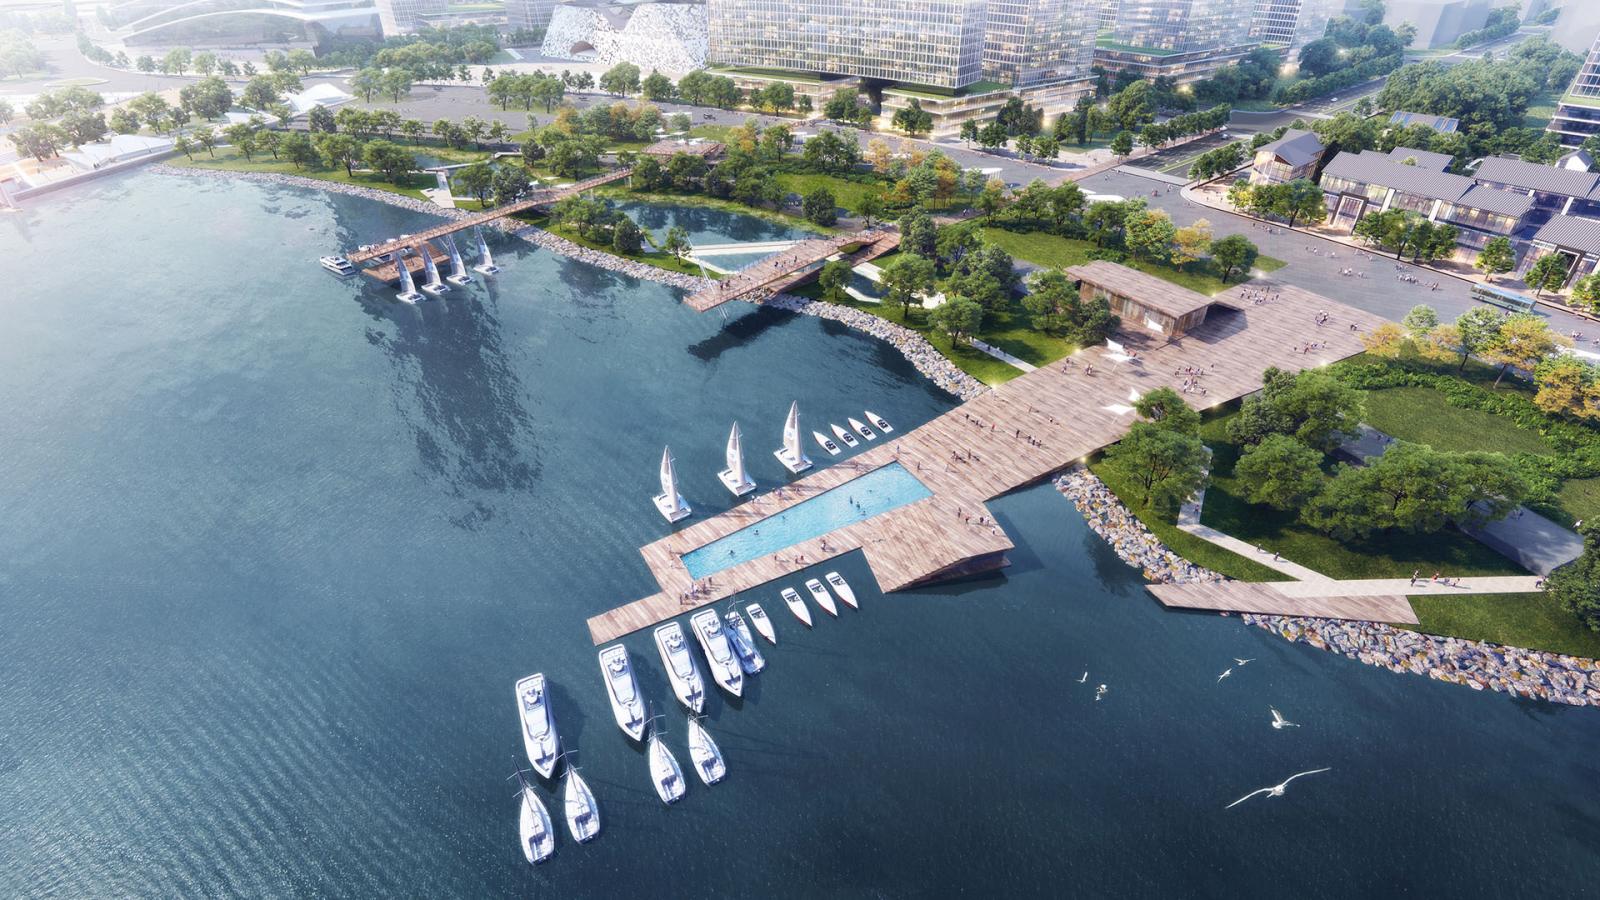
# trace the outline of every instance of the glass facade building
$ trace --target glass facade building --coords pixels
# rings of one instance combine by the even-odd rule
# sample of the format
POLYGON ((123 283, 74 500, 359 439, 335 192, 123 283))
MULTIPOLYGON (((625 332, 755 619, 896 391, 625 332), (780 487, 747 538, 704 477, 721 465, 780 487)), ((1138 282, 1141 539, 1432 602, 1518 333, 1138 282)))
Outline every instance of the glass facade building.
POLYGON ((1124 47, 1180 53, 1215 52, 1245 46, 1248 42, 1256 0, 1121 0, 1115 25, 1110 36, 1112 44, 1124 47))
POLYGON ((986 79, 1024 89, 1087 77, 1092 62, 1102 0, 989 0, 983 70, 986 79))
POLYGON ((505 0, 505 11, 507 19, 507 28, 512 31, 523 30, 537 30, 546 28, 549 24, 555 7, 555 0, 505 0))
POLYGON ((391 36, 412 33, 422 26, 424 15, 441 15, 447 10, 447 0, 374 0, 384 36, 391 36))
POLYGON ((1335 0, 1256 0, 1256 5, 1252 32, 1264 45, 1295 50, 1324 36, 1328 23, 1334 15, 1335 0))
POLYGON ((1589 137, 1600 133, 1600 36, 1597 36, 1587 55, 1586 59, 1566 94, 1560 101, 1547 129, 1557 134, 1564 147, 1578 147, 1589 137))

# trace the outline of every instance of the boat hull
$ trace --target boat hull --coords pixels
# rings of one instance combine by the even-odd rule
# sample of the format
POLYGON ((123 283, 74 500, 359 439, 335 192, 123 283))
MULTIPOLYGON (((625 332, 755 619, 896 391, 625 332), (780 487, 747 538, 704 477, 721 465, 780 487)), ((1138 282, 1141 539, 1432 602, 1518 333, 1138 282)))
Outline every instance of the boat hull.
POLYGON ((838 617, 838 611, 832 597, 821 583, 813 579, 806 582, 806 586, 813 599, 825 612, 834 617, 838 617))
POLYGON ((694 717, 689 717, 688 723, 689 745, 690 753, 696 773, 707 787, 723 779, 726 774, 726 765, 718 747, 709 735, 694 717))
POLYGON ((749 604, 746 609, 757 632, 772 645, 777 645, 776 633, 773 624, 763 608, 758 604, 749 604))
POLYGON ((723 629, 715 609, 704 609, 690 617, 691 628, 704 654, 712 673, 713 680, 725 691, 734 697, 742 696, 743 672, 731 643, 723 629))
POLYGON ((593 795, 586 783, 576 771, 569 768, 564 791, 564 810, 569 832, 575 841, 583 843, 593 839, 598 835, 600 828, 598 809, 593 795))
POLYGON ((538 864, 548 859, 554 853, 554 837, 548 812, 531 787, 525 787, 520 798, 519 831, 525 859, 531 864, 538 864))
POLYGON ((782 596, 791 613, 808 628, 814 626, 810 613, 803 600, 793 589, 785 589, 782 596))
POLYGON ((674 622, 657 628, 654 637, 662 663, 677 698, 691 712, 698 713, 702 710, 704 702, 703 681, 683 636, 681 626, 674 622), (681 658, 689 673, 682 676, 674 666, 674 657, 681 658), (680 650, 674 651, 669 648, 667 635, 676 633, 680 650))
POLYGON ((826 582, 842 601, 853 609, 859 609, 859 605, 853 590, 843 578, 835 572, 830 572, 825 575, 826 582))
POLYGON ((674 757, 658 737, 652 736, 650 743, 650 767, 653 785, 658 796, 664 804, 671 805, 684 796, 685 788, 681 768, 674 757))
POLYGON ((519 724, 527 756, 531 765, 541 777, 550 778, 554 771, 559 753, 559 739, 552 711, 544 692, 544 680, 542 675, 533 675, 518 681, 515 690, 519 713, 519 724), (540 704, 548 721, 548 730, 541 736, 530 733, 529 712, 525 707, 523 696, 528 687, 536 688, 541 698, 540 704))
POLYGON ((646 720, 635 675, 625 648, 618 644, 600 651, 598 657, 602 675, 616 723, 623 732, 634 740, 642 740, 646 720), (632 701, 626 701, 620 695, 615 680, 621 676, 614 676, 610 669, 613 662, 620 661, 626 668, 626 680, 631 686, 632 701))

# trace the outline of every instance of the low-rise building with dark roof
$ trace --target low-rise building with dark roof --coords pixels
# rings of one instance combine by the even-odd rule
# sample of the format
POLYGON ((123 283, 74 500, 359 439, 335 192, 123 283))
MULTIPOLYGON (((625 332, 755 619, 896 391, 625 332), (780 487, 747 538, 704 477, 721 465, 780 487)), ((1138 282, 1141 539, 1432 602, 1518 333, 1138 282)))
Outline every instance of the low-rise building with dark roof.
POLYGON ((1434 222, 1451 224, 1459 229, 1458 245, 1477 251, 1492 237, 1513 236, 1524 224, 1534 200, 1525 194, 1480 185, 1472 178, 1398 161, 1393 155, 1364 150, 1360 153, 1340 152, 1323 170, 1320 183, 1326 193, 1331 225, 1350 232, 1363 215, 1395 209, 1409 210, 1434 222))
POLYGON ((1538 215, 1533 219, 1533 224, 1541 224, 1552 215, 1577 215, 1600 216, 1600 174, 1568 168, 1536 164, 1520 160, 1492 157, 1483 160, 1472 177, 1479 183, 1491 187, 1523 193, 1532 198, 1538 215))
POLYGON ((1455 158, 1448 154, 1420 150, 1407 147, 1395 147, 1388 153, 1388 158, 1396 162, 1428 169, 1432 171, 1445 172, 1455 158))
POLYGON ((1124 326, 1139 327, 1170 338, 1182 335, 1200 325, 1212 303, 1212 298, 1157 277, 1109 261, 1093 261, 1086 264, 1063 269, 1064 274, 1077 283, 1083 300, 1106 299, 1113 313, 1121 319, 1124 326))
POLYGON ((1423 125, 1441 133, 1455 133, 1459 128, 1459 120, 1451 117, 1403 111, 1396 111, 1389 117, 1389 124, 1403 128, 1415 125, 1423 125))
POLYGON ((1600 271, 1600 220, 1562 215, 1556 215, 1538 229, 1532 239, 1533 251, 1526 255, 1519 270, 1524 271, 1539 257, 1553 253, 1560 253, 1572 259, 1568 271, 1568 281, 1600 271))
POLYGON ((1317 135, 1309 131, 1289 128, 1279 139, 1263 145, 1255 151, 1249 180, 1252 185, 1285 183, 1299 178, 1311 178, 1326 149, 1317 135))

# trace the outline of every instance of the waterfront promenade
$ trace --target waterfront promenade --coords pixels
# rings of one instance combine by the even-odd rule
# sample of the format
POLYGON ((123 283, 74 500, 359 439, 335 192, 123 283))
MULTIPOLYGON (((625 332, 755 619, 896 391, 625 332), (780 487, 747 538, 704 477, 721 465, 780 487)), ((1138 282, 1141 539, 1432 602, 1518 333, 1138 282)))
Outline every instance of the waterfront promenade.
POLYGON ((1102 347, 1090 348, 985 392, 932 421, 783 487, 657 540, 640 550, 661 591, 589 619, 592 640, 602 643, 791 574, 829 558, 861 549, 881 589, 886 592, 1002 565, 1011 543, 984 506, 988 500, 1046 477, 1120 439, 1135 420, 1132 399, 1162 386, 1180 390, 1195 407, 1216 406, 1259 389, 1263 372, 1270 366, 1291 370, 1319 367, 1361 352, 1361 336, 1383 320, 1300 288, 1259 281, 1219 294, 1205 322, 1188 335, 1170 342, 1148 333, 1125 331, 1117 336, 1131 355, 1102 347), (682 555, 895 460, 928 486, 933 496, 784 549, 778 554, 734 565, 697 584, 681 562, 682 555), (1318 312, 1328 313, 1326 325, 1315 324, 1318 312))

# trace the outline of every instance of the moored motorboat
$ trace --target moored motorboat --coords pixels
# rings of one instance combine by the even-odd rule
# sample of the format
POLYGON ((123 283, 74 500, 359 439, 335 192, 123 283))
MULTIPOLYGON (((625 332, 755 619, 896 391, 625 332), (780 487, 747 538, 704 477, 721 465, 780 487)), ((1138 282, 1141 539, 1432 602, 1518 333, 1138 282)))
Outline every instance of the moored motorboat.
POLYGON ((731 695, 738 698, 742 693, 743 681, 743 671, 715 609, 703 609, 690 616, 690 626, 706 657, 714 681, 731 695))
POLYGON ((777 641, 774 626, 762 607, 756 603, 747 605, 746 610, 757 632, 771 644, 776 645, 777 641))
POLYGON ((727 626, 725 630, 743 671, 748 675, 756 674, 763 670, 765 665, 764 659, 755 645, 753 636, 747 624, 737 610, 730 610, 724 614, 724 620, 727 626))
POLYGON ((841 575, 836 572, 829 572, 824 576, 827 583, 842 601, 854 609, 859 609, 859 605, 852 589, 841 575))
POLYGON ((681 626, 676 622, 669 622, 657 628, 654 633, 655 642, 675 694, 688 710, 698 713, 703 708, 704 692, 702 679, 683 634, 681 626))
POLYGON ((855 448, 860 445, 860 441, 848 430, 836 424, 830 424, 830 428, 842 444, 851 448, 855 448))
POLYGON ((865 410, 864 412, 867 419, 881 432, 885 434, 891 433, 895 430, 885 419, 869 410, 865 410))
POLYGON ((848 421, 851 427, 867 441, 875 440, 877 436, 875 432, 868 426, 864 423, 854 418, 849 418, 848 421))
POLYGON ((520 785, 519 798, 519 835, 525 859, 531 864, 543 862, 553 854, 555 846, 551 820, 546 807, 519 771, 517 777, 520 785))
POLYGON ((341 256, 324 256, 319 258, 319 264, 324 268, 342 278, 352 277, 356 272, 355 268, 348 260, 341 256))
POLYGON ((598 809, 593 793, 576 768, 569 765, 566 772, 563 798, 565 815, 569 831, 573 838, 581 843, 591 840, 597 835, 600 829, 600 821, 598 809))
POLYGON ((681 768, 673 755, 660 738, 659 727, 651 727, 649 742, 649 764, 653 786, 661 802, 670 805, 683 797, 685 789, 681 768))
POLYGON ((634 672, 626 649, 621 643, 602 649, 598 655, 599 662, 616 723, 633 740, 642 740, 646 720, 645 711, 634 672))
POLYGON ((812 627, 812 621, 809 611, 800 595, 791 588, 783 588, 780 593, 783 599, 790 610, 800 621, 808 627, 812 627))
POLYGON ((813 599, 823 610, 833 616, 838 617, 837 607, 827 589, 818 579, 808 579, 805 584, 813 599))
POLYGON ((516 682, 516 693, 523 739, 527 756, 534 769, 543 777, 548 778, 552 775, 559 753, 559 740, 550 707, 545 692, 545 680, 542 673, 535 673, 516 682))
POLYGON ((695 716, 687 716, 688 739, 689 751, 695 770, 704 783, 709 786, 722 780, 726 773, 726 766, 720 750, 714 741, 695 716))
POLYGON ((815 440, 824 450, 832 455, 837 456, 842 452, 839 446, 830 439, 819 432, 813 431, 813 436, 815 440))

